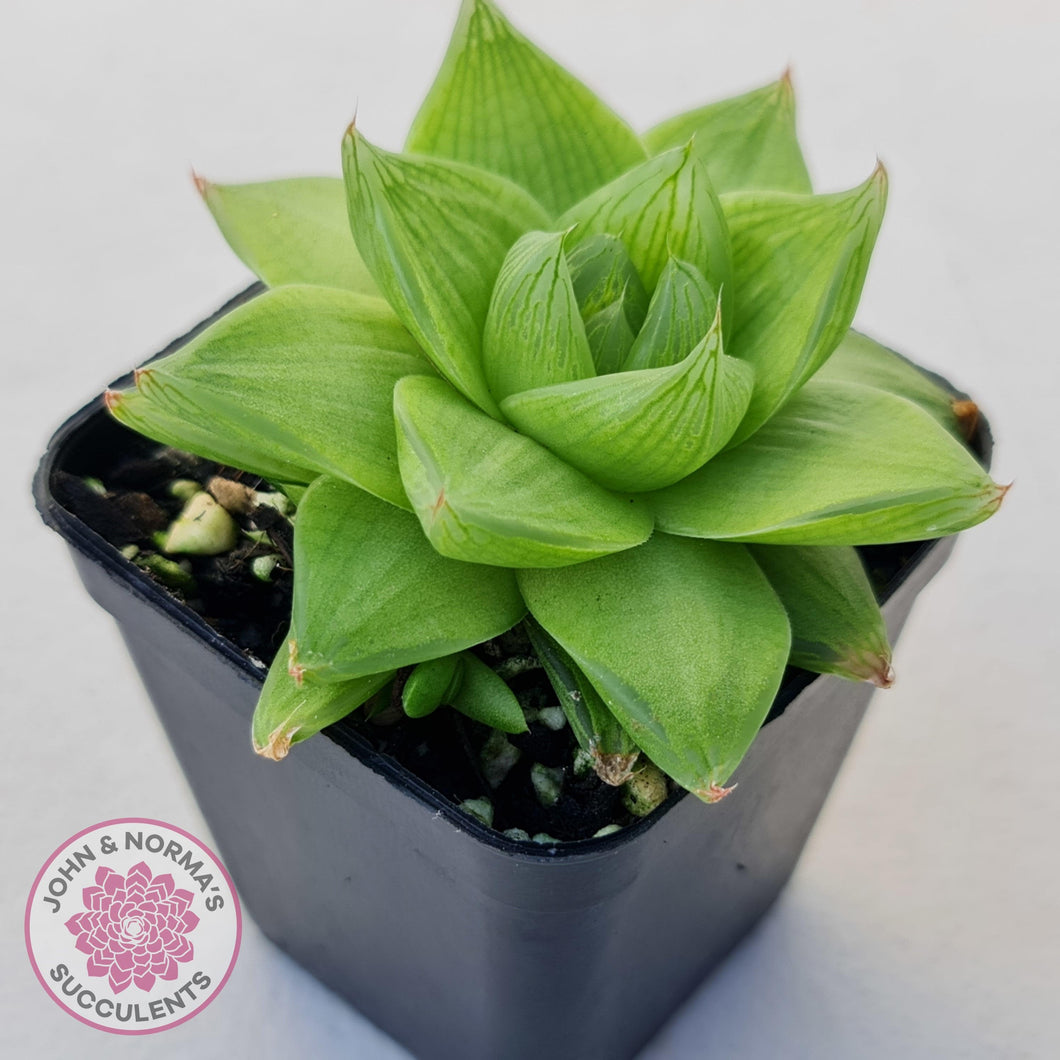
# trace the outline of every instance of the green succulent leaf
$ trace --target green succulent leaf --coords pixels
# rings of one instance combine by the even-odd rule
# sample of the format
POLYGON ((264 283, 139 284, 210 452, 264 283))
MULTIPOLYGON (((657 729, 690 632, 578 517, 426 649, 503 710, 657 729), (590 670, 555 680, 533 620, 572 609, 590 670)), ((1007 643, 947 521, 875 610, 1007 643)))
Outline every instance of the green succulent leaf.
POLYGON ((679 363, 698 345, 710 327, 717 311, 718 300, 716 294, 698 269, 690 263, 671 257, 663 271, 653 296, 646 319, 623 366, 624 371, 664 367, 679 363))
POLYGON ((956 437, 966 440, 971 437, 978 421, 978 409, 972 401, 958 398, 906 358, 858 332, 850 330, 813 379, 856 382, 896 394, 916 403, 931 415, 948 431, 956 437))
POLYGON ((880 687, 889 687, 894 680, 886 624, 859 556, 851 546, 796 546, 752 545, 748 548, 784 605, 792 627, 791 664, 818 673, 829 673, 859 681, 868 681, 880 687))
POLYGON ((447 54, 435 82, 414 121, 406 146, 407 151, 451 158, 497 172, 526 188, 555 215, 646 157, 644 148, 634 131, 584 85, 515 30, 491 1, 464 0, 447 54))
POLYGON ((297 683, 288 672, 289 647, 285 644, 274 659, 266 678, 252 719, 252 743, 257 754, 276 760, 284 758, 292 745, 303 741, 352 712, 393 679, 394 671, 370 674, 339 683, 323 684, 307 682, 297 683))
POLYGON ((351 226, 359 250, 380 289, 442 375, 486 412, 497 414, 481 369, 481 338, 494 282, 510 246, 526 231, 546 227, 548 217, 528 193, 500 176, 455 162, 389 153, 373 146, 351 127, 343 140, 343 159, 351 226))
POLYGON ((333 287, 378 296, 380 292, 358 252, 351 235, 343 181, 339 178, 315 177, 231 185, 214 184, 196 177, 197 186, 226 241, 236 254, 262 281, 272 287, 300 284, 333 287))
POLYGON ((687 357, 677 365, 607 375, 529 391, 504 399, 500 408, 516 427, 604 486, 621 491, 637 492, 662 488, 688 476, 722 448, 740 422, 752 394, 753 372, 748 365, 722 353, 720 312, 706 335, 687 357))
POLYGON ((563 249, 564 233, 530 232, 520 238, 507 254, 494 287, 482 341, 483 370, 493 399, 498 402, 510 394, 535 387, 584 378, 594 373, 593 361, 563 249))
POLYGON ((790 648, 789 626, 784 609, 759 568, 743 547, 682 539, 659 533, 639 548, 560 570, 520 570, 519 583, 533 617, 555 638, 595 686, 605 702, 641 748, 678 783, 711 802, 717 799, 760 727, 778 689, 790 648))
POLYGON ((511 567, 552 566, 574 563, 640 544, 651 534, 651 518, 641 503, 608 492, 528 437, 517 433, 474 408, 441 380, 414 375, 401 381, 395 389, 394 407, 398 428, 398 453, 403 482, 427 537, 439 552, 454 559, 511 567))
POLYGON ((720 101, 670 118, 645 133, 643 139, 652 155, 685 143, 694 136, 693 151, 706 165, 717 193, 754 189, 786 191, 808 195, 812 189, 795 130, 795 102, 790 79, 786 73, 781 80, 733 98, 720 101))
POLYGON ((695 264, 715 289, 731 286, 732 256, 726 221, 703 164, 692 155, 688 146, 667 152, 632 169, 569 209, 559 220, 557 228, 575 227, 568 242, 572 249, 589 237, 604 233, 620 236, 646 289, 653 292, 671 255, 695 264))
POLYGON ((461 713, 481 723, 510 734, 517 734, 529 730, 524 714, 516 696, 502 678, 472 653, 465 652, 460 655, 462 662, 462 675, 454 694, 449 700, 450 705, 461 713))
POLYGON ((690 477, 649 497, 659 527, 671 533, 707 538, 783 544, 880 544, 941 537, 982 522, 997 510, 1005 491, 993 482, 967 449, 918 406, 898 396, 858 384, 813 380, 748 441, 719 455, 690 477))
POLYGON ((392 412, 392 387, 405 375, 432 371, 413 339, 381 299, 323 287, 286 287, 268 291, 230 313, 178 350, 138 371, 134 389, 107 393, 108 408, 119 421, 159 441, 284 483, 308 483, 321 473, 333 474, 401 507, 409 509, 398 471, 392 412))
POLYGON ((443 704, 452 702, 460 686, 464 671, 463 653, 455 653, 419 663, 409 675, 402 689, 402 707, 408 717, 417 718, 428 716, 443 704))
POLYGON ((628 358, 635 341, 635 335, 631 329, 624 294, 618 300, 598 311, 586 322, 585 332, 596 374, 604 375, 620 371, 623 364, 628 358))
POLYGON ((617 236, 601 233, 584 239, 566 255, 574 291, 582 317, 587 321, 605 308, 618 301, 623 301, 629 327, 635 334, 642 327, 649 307, 649 296, 622 240, 617 236))
POLYGON ((511 571, 454 561, 438 554, 423 535, 415 517, 335 479, 322 477, 308 490, 298 510, 294 546, 295 569, 290 667, 293 675, 334 682, 409 665, 467 648, 506 631, 522 618, 525 610, 511 571))
POLYGON ((638 750, 632 739, 611 712, 589 680, 554 638, 531 616, 524 620, 524 626, 579 745, 593 756, 600 774, 613 783, 616 775, 627 774, 638 755, 638 750))
POLYGON ((725 196, 724 206, 732 240, 734 272, 739 293, 729 349, 756 369, 756 389, 745 420, 737 432, 734 444, 750 436, 822 365, 848 331, 858 303, 885 206, 887 186, 885 170, 880 165, 865 183, 847 192, 821 196, 796 196, 777 193, 750 193, 725 196))

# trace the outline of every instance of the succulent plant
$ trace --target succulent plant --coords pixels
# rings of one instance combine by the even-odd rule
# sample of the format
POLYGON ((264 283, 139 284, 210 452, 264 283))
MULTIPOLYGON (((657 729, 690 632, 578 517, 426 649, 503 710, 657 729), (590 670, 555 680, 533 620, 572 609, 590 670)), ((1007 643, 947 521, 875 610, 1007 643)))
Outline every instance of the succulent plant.
POLYGON ((703 800, 716 802, 767 714, 787 663, 885 685, 892 679, 886 629, 855 547, 951 535, 990 516, 1003 497, 963 441, 975 406, 959 402, 896 354, 849 330, 882 218, 888 182, 882 165, 851 191, 814 195, 796 136, 790 79, 680 115, 639 136, 586 87, 517 32, 489 0, 464 0, 449 51, 400 154, 379 149, 352 124, 341 142, 344 178, 302 178, 241 186, 196 182, 228 243, 269 288, 174 352, 136 372, 134 387, 105 395, 115 418, 148 436, 262 476, 297 502, 294 592, 290 639, 270 669, 254 721, 255 748, 275 759, 392 683, 396 670, 415 666, 403 689, 406 712, 417 717, 446 702, 508 733, 526 724, 506 683, 468 649, 523 623, 578 739, 610 782, 626 780, 638 752, 703 800))

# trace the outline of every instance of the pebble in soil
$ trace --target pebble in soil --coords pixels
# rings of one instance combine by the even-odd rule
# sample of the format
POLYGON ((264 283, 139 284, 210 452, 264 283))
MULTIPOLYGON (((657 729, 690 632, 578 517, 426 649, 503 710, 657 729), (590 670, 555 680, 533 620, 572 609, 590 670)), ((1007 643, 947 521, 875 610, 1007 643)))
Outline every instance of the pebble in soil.
POLYGON ((79 477, 60 470, 52 478, 54 498, 133 561, 257 662, 268 663, 283 642, 290 615, 292 528, 290 522, 272 507, 261 505, 232 514, 243 533, 234 549, 219 555, 164 555, 158 539, 182 511, 185 502, 180 490, 173 492, 173 484, 190 481, 203 488, 218 475, 256 490, 261 480, 168 447, 135 451, 115 459, 104 468, 93 469, 91 478, 79 477), (280 557, 265 581, 255 575, 251 565, 256 558, 269 555, 280 557), (171 569, 175 563, 185 573, 183 578, 171 569))
POLYGON ((576 777, 572 764, 576 744, 568 727, 555 731, 538 722, 531 722, 528 732, 506 737, 521 754, 499 785, 492 786, 482 768, 479 755, 493 731, 444 706, 424 719, 368 719, 362 711, 349 716, 343 724, 351 725, 380 752, 400 762, 423 781, 455 804, 471 799, 489 799, 494 811, 492 828, 501 832, 518 827, 532 835, 544 832, 560 840, 586 839, 608 824, 627 824, 635 820, 622 805, 622 790, 605 784, 593 773, 576 777), (531 776, 534 763, 564 768, 560 797, 553 806, 545 806, 540 801, 531 776))

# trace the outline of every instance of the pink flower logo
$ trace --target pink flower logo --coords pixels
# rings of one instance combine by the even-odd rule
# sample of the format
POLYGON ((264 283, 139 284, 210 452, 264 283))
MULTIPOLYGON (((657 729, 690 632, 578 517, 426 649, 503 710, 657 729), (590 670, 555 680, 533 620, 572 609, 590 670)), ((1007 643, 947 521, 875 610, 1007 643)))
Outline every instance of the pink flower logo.
POLYGON ((83 903, 87 911, 71 917, 65 925, 71 933, 77 935, 76 948, 88 955, 87 974, 93 977, 107 976, 112 990, 118 994, 132 983, 144 991, 152 990, 156 975, 164 980, 174 980, 179 975, 178 962, 191 961, 194 952, 192 943, 185 937, 200 921, 189 909, 194 896, 190 891, 174 888, 174 878, 168 874, 154 876, 145 862, 132 866, 127 877, 101 865, 95 875, 96 885, 83 889, 83 903))

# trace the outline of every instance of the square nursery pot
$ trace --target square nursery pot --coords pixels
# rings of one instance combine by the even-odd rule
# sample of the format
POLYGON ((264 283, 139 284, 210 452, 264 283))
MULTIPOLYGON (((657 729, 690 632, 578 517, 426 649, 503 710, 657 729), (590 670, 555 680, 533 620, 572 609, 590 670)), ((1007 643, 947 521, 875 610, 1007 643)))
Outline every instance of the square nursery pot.
MULTIPOLYGON (((82 474, 129 439, 97 400, 71 418, 54 437, 35 478, 36 503, 46 523, 64 536, 86 589, 115 618, 245 906, 275 944, 423 1059, 492 1060, 540 1057, 616 1060, 633 1055, 770 908, 792 871, 871 697, 871 686, 790 670, 768 719, 737 773, 739 793, 713 807, 677 794, 645 820, 607 837, 545 847, 511 841, 471 819, 396 762, 374 751, 355 729, 341 722, 304 744, 280 766, 252 754, 248 730, 264 671, 54 500, 51 485, 57 470, 82 474)), ((906 560, 886 587, 884 609, 892 639, 900 632, 916 596, 949 556, 953 538, 903 547, 906 560)), ((979 455, 988 461, 991 437, 984 424, 977 439, 979 455)), ((259 291, 255 286, 224 307, 217 316, 259 291)))

